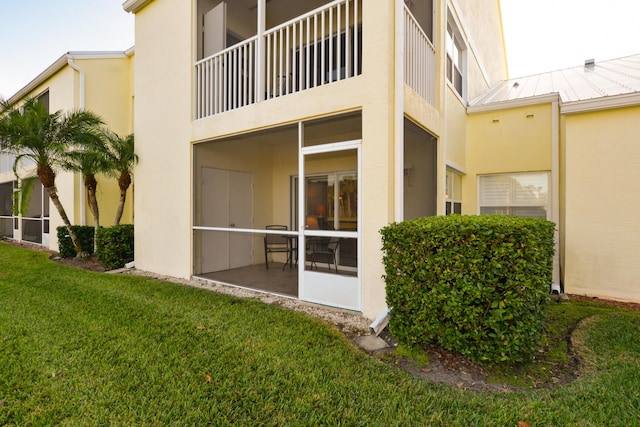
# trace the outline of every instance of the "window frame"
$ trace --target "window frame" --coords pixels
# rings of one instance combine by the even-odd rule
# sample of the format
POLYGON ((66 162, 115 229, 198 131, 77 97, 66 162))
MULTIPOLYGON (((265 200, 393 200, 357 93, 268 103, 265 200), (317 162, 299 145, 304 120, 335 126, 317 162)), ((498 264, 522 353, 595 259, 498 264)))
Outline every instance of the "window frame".
MULTIPOLYGON (((486 215, 497 214, 495 213, 482 213, 483 207, 492 208, 503 208, 508 212, 503 215, 515 216, 519 217, 522 215, 517 215, 512 212, 514 208, 527 208, 544 207, 545 213, 544 219, 550 220, 552 214, 551 209, 552 198, 551 189, 551 171, 519 171, 517 172, 510 172, 487 174, 478 175, 477 186, 477 209, 478 215, 486 215), (482 184, 483 178, 501 176, 508 176, 512 177, 517 176, 522 176, 525 175, 544 175, 546 180, 546 202, 544 205, 540 204, 506 203, 508 204, 483 204, 483 186, 482 184)), ((510 194, 509 198, 514 199, 513 194, 510 194)))
POLYGON ((448 15, 445 39, 445 78, 447 83, 452 89, 462 100, 466 100, 467 77, 466 66, 467 48, 458 26, 454 20, 450 10, 448 15), (460 82, 455 81, 457 76, 460 82))
POLYGON ((463 173, 447 166, 445 176, 445 215, 457 214, 462 215, 462 183, 463 173), (456 184, 456 180, 460 180, 459 189, 459 194, 455 191, 457 186, 456 184), (453 180, 450 184, 450 176, 453 180))

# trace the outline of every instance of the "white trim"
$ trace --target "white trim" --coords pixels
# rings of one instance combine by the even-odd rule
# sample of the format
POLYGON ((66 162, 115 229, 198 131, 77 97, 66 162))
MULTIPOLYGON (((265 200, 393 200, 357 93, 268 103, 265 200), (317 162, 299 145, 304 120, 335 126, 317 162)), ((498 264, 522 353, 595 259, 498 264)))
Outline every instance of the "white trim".
MULTIPOLYGON (((472 52, 487 86, 490 86, 491 83, 487 72, 482 61, 482 57, 478 54, 478 50, 473 39, 467 31, 466 23, 459 11, 461 9, 458 4, 457 0, 450 0, 451 8, 455 12, 455 16, 452 14, 457 27, 458 27, 458 31, 463 32, 463 38, 467 49, 471 50, 472 52)), ((468 77, 468 54, 465 66, 468 77)), ((467 94, 465 90, 465 86, 463 84, 463 94, 467 94)))
POLYGON ((529 97, 500 102, 467 107, 467 113, 470 114, 487 112, 492 111, 496 111, 528 106, 543 104, 548 103, 559 102, 560 98, 558 93, 529 97))
POLYGON ((12 104, 17 102, 26 97, 31 92, 69 64, 69 60, 96 59, 113 59, 130 57, 129 51, 133 52, 131 48, 125 52, 119 51, 97 51, 93 52, 87 51, 71 51, 64 54, 17 92, 7 100, 12 104))
POLYGON ((449 168, 454 170, 460 173, 465 175, 468 174, 467 169, 450 160, 446 160, 445 164, 446 168, 449 168))
POLYGON ((552 131, 551 140, 552 144, 551 153, 552 160, 551 173, 551 186, 550 190, 551 194, 551 219, 556 225, 554 233, 554 249, 552 278, 551 291, 561 293, 560 280, 560 249, 559 245, 560 209, 560 159, 559 161, 560 154, 559 149, 560 143, 559 108, 559 102, 557 101, 552 103, 552 113, 551 117, 552 131))
POLYGON ((405 32, 404 23, 404 0, 396 0, 395 5, 395 64, 394 131, 394 145, 395 163, 394 184, 395 202, 394 211, 395 221, 402 221, 404 217, 404 113, 404 36, 405 32))
MULTIPOLYGON (((462 26, 461 18, 456 10, 449 15, 451 8, 447 7, 444 50, 445 72, 445 81, 453 92, 459 97, 463 105, 468 105, 468 102, 464 99, 468 99, 469 61, 469 50, 471 49, 470 40, 462 26), (462 63, 458 65, 461 76, 461 93, 458 93, 452 81, 447 78, 447 57, 448 53, 447 48, 448 29, 451 24, 453 35, 452 40, 455 46, 456 40, 463 44, 462 55, 462 63), (448 17, 451 17, 451 23, 448 17)), ((488 87, 490 84, 486 75, 482 74, 488 87)), ((451 58, 453 67, 455 67, 454 58, 451 58)), ((455 80, 455 76, 452 70, 452 79, 455 80)), ((482 67, 480 63, 479 65, 482 73, 482 67)), ((475 50, 473 53, 476 56, 475 50)))
POLYGON ((572 102, 563 103, 560 109, 560 113, 566 115, 579 113, 596 111, 640 105, 640 92, 635 92, 633 93, 603 97, 572 102))
POLYGON ((136 13, 145 6, 153 0, 126 0, 123 4, 122 6, 125 11, 131 13, 136 13))
POLYGON ((318 145, 306 147, 301 147, 301 153, 306 154, 304 155, 316 154, 347 150, 359 148, 361 145, 361 139, 356 140, 346 141, 341 142, 318 145))

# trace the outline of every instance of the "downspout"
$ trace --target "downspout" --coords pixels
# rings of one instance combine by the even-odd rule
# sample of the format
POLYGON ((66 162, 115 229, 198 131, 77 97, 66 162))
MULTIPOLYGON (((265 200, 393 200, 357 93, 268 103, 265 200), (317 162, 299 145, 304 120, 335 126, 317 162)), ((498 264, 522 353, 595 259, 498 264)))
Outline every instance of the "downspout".
POLYGON ((554 236, 554 245, 555 251, 553 261, 552 281, 551 292, 559 294, 562 293, 561 285, 560 266, 560 235, 559 231, 560 223, 560 114, 559 99, 552 102, 552 154, 551 185, 552 202, 551 211, 551 219, 556 225, 554 236))
MULTIPOLYGON (((67 60, 68 64, 71 68, 79 73, 79 109, 84 112, 85 106, 85 74, 83 70, 75 64, 71 55, 67 54, 67 60)), ((80 190, 79 192, 80 196, 80 207, 81 225, 84 226, 86 225, 86 199, 83 182, 84 178, 82 172, 80 172, 80 184, 79 182, 80 190)))
POLYGON ((405 32, 404 27, 404 0, 395 0, 395 47, 394 64, 395 74, 394 97, 395 110, 394 111, 394 150, 395 164, 394 168, 395 184, 395 221, 402 221, 404 218, 404 36, 405 32))

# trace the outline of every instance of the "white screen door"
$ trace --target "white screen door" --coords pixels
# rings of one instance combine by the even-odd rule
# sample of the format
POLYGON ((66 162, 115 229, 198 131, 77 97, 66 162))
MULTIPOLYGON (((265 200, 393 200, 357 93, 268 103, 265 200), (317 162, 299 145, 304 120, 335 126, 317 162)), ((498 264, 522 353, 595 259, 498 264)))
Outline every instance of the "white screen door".
POLYGON ((299 296, 301 300, 352 310, 361 310, 361 259, 360 255, 361 211, 358 207, 360 196, 359 174, 361 169, 360 150, 360 140, 303 147, 301 151, 301 176, 305 176, 304 184, 298 186, 298 221, 302 234, 299 248, 299 296))

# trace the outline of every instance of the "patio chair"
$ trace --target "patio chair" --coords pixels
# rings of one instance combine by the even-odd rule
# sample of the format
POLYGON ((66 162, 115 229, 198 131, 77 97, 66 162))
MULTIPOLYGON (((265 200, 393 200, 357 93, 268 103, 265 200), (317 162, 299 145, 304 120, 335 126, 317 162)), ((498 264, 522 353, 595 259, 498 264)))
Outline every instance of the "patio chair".
MULTIPOLYGON (((287 259, 285 266, 293 260, 293 250, 292 239, 285 235, 271 234, 266 234, 264 238, 265 264, 267 269, 269 269, 268 253, 287 253, 287 259)), ((285 225, 268 225, 264 228, 268 230, 281 230, 285 231, 289 228, 285 225)))
POLYGON ((337 254, 340 243, 340 239, 336 237, 315 237, 307 240, 306 257, 306 261, 311 262, 311 270, 315 266, 317 271, 317 263, 326 263, 328 267, 329 271, 331 271, 331 265, 334 265, 336 273, 338 273, 337 260, 337 254))

